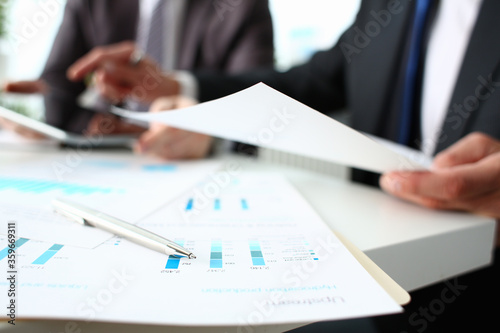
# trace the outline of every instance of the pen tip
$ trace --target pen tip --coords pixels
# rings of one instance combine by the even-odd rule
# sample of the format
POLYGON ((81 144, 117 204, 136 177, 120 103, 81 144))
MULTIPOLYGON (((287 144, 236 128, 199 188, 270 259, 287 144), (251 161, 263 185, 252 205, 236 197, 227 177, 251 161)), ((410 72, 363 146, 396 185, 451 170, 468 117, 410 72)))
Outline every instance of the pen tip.
POLYGON ((189 254, 188 258, 191 259, 196 259, 196 256, 195 255, 191 253, 192 254, 189 254))

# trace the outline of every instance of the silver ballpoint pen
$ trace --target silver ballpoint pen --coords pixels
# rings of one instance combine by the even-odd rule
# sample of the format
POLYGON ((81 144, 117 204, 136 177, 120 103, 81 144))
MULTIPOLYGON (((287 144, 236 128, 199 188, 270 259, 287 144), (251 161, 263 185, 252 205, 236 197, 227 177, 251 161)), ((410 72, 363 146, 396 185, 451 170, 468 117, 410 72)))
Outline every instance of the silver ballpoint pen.
POLYGON ((169 240, 149 231, 106 214, 79 204, 61 199, 54 199, 52 204, 56 211, 82 224, 98 228, 112 233, 125 238, 133 242, 151 249, 168 255, 185 256, 191 259, 197 258, 193 253, 172 241, 169 240))

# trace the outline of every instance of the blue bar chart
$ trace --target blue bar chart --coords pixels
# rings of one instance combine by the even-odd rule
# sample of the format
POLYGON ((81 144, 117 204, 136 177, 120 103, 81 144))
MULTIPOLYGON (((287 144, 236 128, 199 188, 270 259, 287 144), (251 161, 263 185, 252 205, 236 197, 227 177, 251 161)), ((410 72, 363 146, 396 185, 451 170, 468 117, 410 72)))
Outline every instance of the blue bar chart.
MULTIPOLYGON (((15 246, 13 249, 15 250, 20 247, 28 241, 30 239, 24 238, 19 238, 15 243, 14 242, 15 246)), ((6 247, 0 251, 0 260, 1 260, 7 257, 10 248, 8 246, 6 247)))
MULTIPOLYGON (((316 254, 314 250, 309 249, 309 254, 313 260, 319 260, 319 259, 316 254)), ((307 248, 310 248, 310 245, 308 241, 304 241, 304 245, 305 244, 307 248)))
POLYGON ((34 265, 43 265, 47 263, 47 261, 51 259, 57 252, 63 248, 63 245, 58 244, 54 244, 46 251, 31 263, 34 265))
MULTIPOLYGON (((247 199, 239 199, 238 204, 236 204, 236 201, 232 201, 228 203, 227 202, 229 201, 224 201, 228 204, 224 207, 233 209, 235 208, 243 210, 241 211, 245 211, 249 210, 249 204, 247 199)), ((217 198, 213 200, 212 206, 213 210, 218 211, 222 210, 223 208, 223 200, 219 198, 217 198)), ((196 209, 195 205, 195 201, 194 198, 188 198, 185 204, 185 211, 191 211, 195 209, 196 209)), ((205 207, 206 207, 206 203, 202 204, 199 205, 205 207)), ((202 209, 202 207, 197 207, 200 209, 202 209)))
POLYGON ((265 261, 263 255, 259 241, 254 240, 250 240, 252 241, 249 241, 249 246, 252 260, 252 264, 255 266, 263 266, 265 265, 265 261))
POLYGON ((61 191, 65 194, 85 194, 89 195, 98 193, 105 194, 112 192, 112 189, 104 187, 83 185, 65 183, 54 181, 48 181, 32 179, 23 179, 0 177, 0 191, 5 190, 16 190, 20 192, 38 194, 45 193, 51 191, 61 191))
POLYGON ((210 268, 214 268, 214 269, 223 267, 222 252, 222 241, 218 240, 214 240, 211 244, 210 261, 210 268))
MULTIPOLYGON (((182 258, 173 255, 169 255, 165 268, 166 269, 171 269, 175 270, 179 268, 180 260, 182 258)), ((182 240, 175 240, 176 243, 181 246, 184 246, 184 241, 182 240)))

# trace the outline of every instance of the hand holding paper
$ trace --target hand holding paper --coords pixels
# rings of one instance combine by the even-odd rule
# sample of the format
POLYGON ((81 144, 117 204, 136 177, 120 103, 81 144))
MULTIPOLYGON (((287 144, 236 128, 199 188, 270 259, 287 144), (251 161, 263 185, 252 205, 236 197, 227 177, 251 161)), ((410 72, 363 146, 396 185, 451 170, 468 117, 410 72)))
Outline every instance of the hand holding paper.
POLYGON ((437 157, 431 172, 426 170, 432 165, 432 160, 421 153, 387 141, 365 135, 350 128, 261 83, 235 94, 216 100, 181 110, 149 114, 140 114, 123 110, 116 110, 120 115, 139 120, 161 122, 172 126, 223 138, 342 164, 367 170, 386 174, 382 179, 381 185, 389 193, 423 206, 440 209, 461 210, 499 218, 498 204, 498 174, 499 142, 482 134, 473 134, 463 139, 447 151, 437 157))
POLYGON ((500 161, 500 142, 483 134, 474 133, 461 140, 454 145, 437 156, 431 172, 392 172, 384 175, 381 181, 381 186, 388 192, 394 195, 427 207, 438 209, 463 210, 500 219, 500 208, 498 204, 500 196, 500 170, 498 166, 500 161))
POLYGON ((151 122, 160 122, 174 127, 240 142, 283 151, 378 172, 397 170, 421 170, 426 168, 413 160, 389 149, 360 133, 261 83, 242 91, 220 99, 200 104, 187 109, 156 113, 137 113, 115 108, 115 113, 128 118, 151 122))

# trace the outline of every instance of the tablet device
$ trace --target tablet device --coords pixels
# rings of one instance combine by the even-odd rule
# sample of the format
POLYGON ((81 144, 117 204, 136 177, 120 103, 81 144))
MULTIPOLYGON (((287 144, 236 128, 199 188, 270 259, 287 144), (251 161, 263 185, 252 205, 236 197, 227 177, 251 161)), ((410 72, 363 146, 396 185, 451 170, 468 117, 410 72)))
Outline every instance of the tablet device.
POLYGON ((0 116, 22 126, 42 134, 49 138, 52 138, 60 142, 65 145, 72 146, 81 146, 108 147, 132 147, 137 138, 137 134, 117 135, 89 135, 89 136, 68 132, 40 121, 21 114, 0 105, 0 116))

